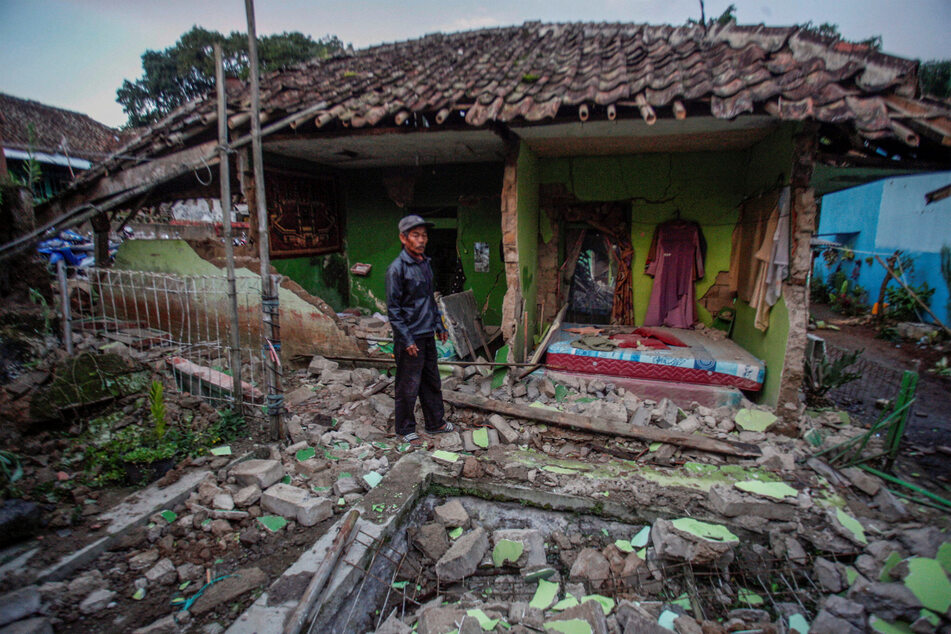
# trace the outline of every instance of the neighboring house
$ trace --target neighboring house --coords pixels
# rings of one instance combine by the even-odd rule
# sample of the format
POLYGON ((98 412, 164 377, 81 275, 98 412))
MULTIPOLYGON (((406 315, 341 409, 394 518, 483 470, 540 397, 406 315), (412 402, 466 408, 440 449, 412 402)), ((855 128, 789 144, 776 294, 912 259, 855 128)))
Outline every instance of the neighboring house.
MULTIPOLYGON (((905 281, 914 288, 926 284, 935 291, 929 307, 945 323, 951 323, 951 171, 885 179, 826 195, 822 199, 818 237, 836 244, 838 255, 831 264, 822 256, 816 258, 814 273, 826 282, 830 274, 841 269, 851 284, 858 284, 867 291, 867 304, 872 307, 878 300, 880 288, 885 275, 885 268, 873 258, 877 254, 884 262, 898 249, 913 262, 913 269, 906 272, 905 281)), ((926 322, 934 320, 922 309, 919 316, 926 322)), ((891 280, 890 287, 898 287, 897 283, 891 280)))
POLYGON ((47 199, 60 192, 79 173, 113 153, 120 143, 119 131, 102 124, 83 114, 0 93, 0 117, 3 121, 0 136, 8 171, 18 178, 24 178, 27 161, 32 157, 40 166, 40 180, 35 189, 37 199, 47 199))
MULTIPOLYGON (((806 340, 811 239, 816 212, 811 180, 815 164, 900 167, 906 160, 951 166, 949 107, 917 99, 917 63, 791 27, 610 24, 532 24, 429 36, 308 63, 263 77, 261 95, 271 256, 275 267, 313 294, 341 306, 384 309, 386 265, 398 254, 396 220, 410 212, 420 213, 436 224, 429 248, 440 269, 455 268, 491 323, 499 325, 516 361, 532 348, 529 338, 551 320, 568 297, 573 271, 583 258, 610 302, 612 284, 621 322, 643 323, 655 278, 644 272, 656 226, 675 218, 697 222, 706 244, 703 271, 696 285, 700 320, 710 325, 717 305, 710 296, 732 301, 729 290, 739 276, 755 283, 756 253, 770 215, 786 199, 790 213, 788 270, 779 267, 768 317, 748 296, 738 298, 731 339, 766 363, 765 382, 757 398, 795 412, 806 340), (367 276, 349 273, 356 263, 373 265, 367 276), (583 236, 598 236, 580 251, 583 236)), ((71 224, 124 206, 148 192, 154 201, 217 197, 216 145, 216 104, 213 96, 185 105, 146 130, 38 213, 71 224)), ((246 87, 229 92, 228 124, 238 153, 232 190, 251 211, 252 240, 257 224, 248 150, 250 96, 246 87)), ((119 254, 119 266, 174 271, 178 251, 157 245, 119 254)), ((312 321, 306 344, 313 351, 351 350, 329 313, 312 321)), ((589 313, 607 314, 600 304, 589 313)))

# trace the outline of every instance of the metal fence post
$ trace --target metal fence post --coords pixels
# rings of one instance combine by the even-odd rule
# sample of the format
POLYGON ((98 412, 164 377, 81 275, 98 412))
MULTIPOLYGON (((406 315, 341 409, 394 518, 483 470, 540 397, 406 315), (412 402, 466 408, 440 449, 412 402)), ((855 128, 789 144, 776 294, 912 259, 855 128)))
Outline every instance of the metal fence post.
POLYGON ((57 263, 57 275, 59 286, 63 327, 63 336, 66 347, 67 355, 73 355, 73 344, 71 328, 70 302, 69 297, 65 261, 60 259, 57 263))

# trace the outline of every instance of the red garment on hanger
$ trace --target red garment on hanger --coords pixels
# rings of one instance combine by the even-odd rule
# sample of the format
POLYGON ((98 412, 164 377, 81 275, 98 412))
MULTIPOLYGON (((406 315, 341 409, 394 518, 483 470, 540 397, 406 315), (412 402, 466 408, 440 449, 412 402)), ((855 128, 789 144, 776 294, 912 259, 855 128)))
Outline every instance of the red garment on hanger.
POLYGON ((656 228, 648 258, 645 272, 655 278, 644 326, 666 326, 680 328, 689 328, 697 321, 696 306, 695 281, 703 277, 704 269, 699 225, 690 221, 676 220, 663 223, 656 228))

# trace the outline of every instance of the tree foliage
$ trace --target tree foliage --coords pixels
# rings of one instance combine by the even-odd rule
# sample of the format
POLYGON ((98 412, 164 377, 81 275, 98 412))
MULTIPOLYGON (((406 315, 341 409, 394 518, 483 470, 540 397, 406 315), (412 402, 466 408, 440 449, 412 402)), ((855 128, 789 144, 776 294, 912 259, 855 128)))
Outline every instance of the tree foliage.
MULTIPOLYGON (((214 89, 215 74, 213 44, 221 43, 226 76, 244 79, 248 78, 249 68, 247 34, 232 31, 228 36, 196 26, 191 30, 183 34, 175 44, 163 51, 147 50, 142 55, 143 76, 133 81, 125 80, 117 92, 117 100, 128 117, 127 126, 134 127, 148 124, 161 118, 177 107, 214 89)), ((315 58, 327 57, 345 47, 337 36, 328 35, 316 40, 297 31, 258 37, 258 53, 261 72, 276 70, 315 58)))
POLYGON ((951 98, 951 59, 938 60, 936 59, 924 62, 920 65, 919 72, 919 83, 922 94, 942 99, 951 98))

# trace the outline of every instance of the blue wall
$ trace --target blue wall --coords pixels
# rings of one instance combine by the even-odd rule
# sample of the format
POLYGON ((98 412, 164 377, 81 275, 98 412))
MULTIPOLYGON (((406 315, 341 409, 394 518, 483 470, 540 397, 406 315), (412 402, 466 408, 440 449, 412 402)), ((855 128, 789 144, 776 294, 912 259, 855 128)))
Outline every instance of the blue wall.
MULTIPOLYGON (((941 250, 943 246, 951 247, 951 197, 931 203, 926 203, 925 194, 951 184, 951 171, 928 174, 891 178, 823 196, 817 237, 841 243, 856 250, 854 262, 841 263, 842 270, 869 292, 869 305, 875 303, 885 272, 876 260, 869 264, 865 259, 874 252, 885 259, 898 248, 914 259, 914 271, 905 278, 913 287, 925 283, 936 290, 930 302, 931 308, 945 324, 951 321, 951 307, 949 303, 949 286, 941 272, 941 250)), ((816 259, 814 274, 826 280, 830 270, 821 256, 816 259)), ((830 268, 834 270, 841 265, 838 261, 830 268)), ((931 321, 923 310, 922 316, 931 321)))

